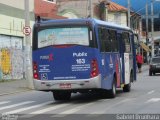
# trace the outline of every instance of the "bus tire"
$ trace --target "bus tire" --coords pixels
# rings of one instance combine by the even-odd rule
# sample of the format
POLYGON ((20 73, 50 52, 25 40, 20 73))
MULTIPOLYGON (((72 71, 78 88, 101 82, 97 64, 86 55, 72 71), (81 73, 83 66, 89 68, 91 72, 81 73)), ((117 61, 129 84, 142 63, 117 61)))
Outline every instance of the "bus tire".
POLYGON ((61 91, 53 91, 53 94, 54 100, 70 100, 71 96, 71 92, 61 91))
POLYGON ((124 85, 123 90, 123 92, 130 92, 131 88, 131 81, 133 81, 133 76, 132 71, 130 75, 130 80, 129 84, 124 85))
POLYGON ((124 85, 123 90, 123 92, 130 92, 131 88, 131 83, 124 85))
POLYGON ((108 98, 115 98, 116 96, 116 78, 115 76, 112 84, 112 89, 108 90, 108 98))

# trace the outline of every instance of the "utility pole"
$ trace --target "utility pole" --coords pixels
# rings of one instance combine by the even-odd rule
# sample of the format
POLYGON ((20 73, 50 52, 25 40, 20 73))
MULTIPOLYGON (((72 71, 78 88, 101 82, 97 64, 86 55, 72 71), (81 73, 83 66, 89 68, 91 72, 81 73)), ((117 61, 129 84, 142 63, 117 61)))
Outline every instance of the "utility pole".
MULTIPOLYGON (((147 0, 146 7, 146 44, 147 46, 149 42, 148 29, 148 2, 147 0)), ((147 62, 149 62, 148 58, 149 54, 149 52, 147 52, 146 59, 147 57, 147 62)))
POLYGON ((128 0, 128 27, 130 27, 130 0, 128 0))
POLYGON ((154 35, 153 37, 154 29, 154 15, 153 4, 153 0, 151 2, 151 36, 152 42, 151 40, 152 50, 152 57, 154 57, 154 35))
MULTIPOLYGON (((25 53, 24 55, 25 61, 25 78, 28 82, 28 87, 31 89, 33 89, 33 83, 32 74, 32 70, 31 63, 32 65, 31 58, 31 38, 30 33, 29 35, 25 35, 25 51, 24 49, 25 53)), ((30 26, 30 20, 29 5, 29 0, 24 0, 25 15, 25 26, 30 26)))
POLYGON ((146 3, 146 43, 147 45, 149 41, 148 36, 148 3, 146 3))
POLYGON ((89 1, 89 8, 88 6, 89 14, 89 15, 92 19, 93 17, 93 12, 92 7, 93 9, 92 4, 92 2, 94 1, 90 0, 89 1))

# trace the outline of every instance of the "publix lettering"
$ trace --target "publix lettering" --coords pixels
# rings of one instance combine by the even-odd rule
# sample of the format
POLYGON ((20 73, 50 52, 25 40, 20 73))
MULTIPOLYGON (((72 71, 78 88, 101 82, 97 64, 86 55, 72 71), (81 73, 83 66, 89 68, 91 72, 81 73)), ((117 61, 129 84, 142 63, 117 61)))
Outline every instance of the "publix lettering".
POLYGON ((87 53, 83 52, 79 53, 81 52, 77 53, 73 53, 73 57, 82 57, 87 56, 87 53))

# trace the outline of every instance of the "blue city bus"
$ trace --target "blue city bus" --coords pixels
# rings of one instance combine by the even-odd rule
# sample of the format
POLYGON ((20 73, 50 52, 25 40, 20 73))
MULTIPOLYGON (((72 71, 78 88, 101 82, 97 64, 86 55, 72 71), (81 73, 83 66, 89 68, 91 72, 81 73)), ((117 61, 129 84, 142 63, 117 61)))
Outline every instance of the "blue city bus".
POLYGON ((116 96, 116 88, 122 88, 124 92, 129 92, 131 88, 131 83, 136 81, 136 66, 134 42, 134 35, 130 28, 99 20, 88 18, 85 19, 72 19, 54 20, 40 21, 35 23, 33 31, 33 39, 32 43, 33 51, 33 70, 34 86, 36 90, 43 91, 49 91, 53 92, 53 96, 55 100, 69 100, 71 97, 71 93, 76 93, 95 92, 102 96, 113 98, 116 96))

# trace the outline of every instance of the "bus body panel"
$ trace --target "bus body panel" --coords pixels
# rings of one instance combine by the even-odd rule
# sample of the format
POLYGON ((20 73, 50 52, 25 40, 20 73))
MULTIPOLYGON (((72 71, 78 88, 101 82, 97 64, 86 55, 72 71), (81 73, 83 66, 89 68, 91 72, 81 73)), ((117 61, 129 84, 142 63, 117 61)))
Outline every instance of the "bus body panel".
POLYGON ((100 89, 101 87, 101 75, 97 75, 99 76, 93 78, 87 79, 83 79, 67 80, 39 80, 35 79, 33 80, 34 82, 34 86, 36 90, 46 91, 61 90, 66 90, 75 91, 73 90, 78 91, 82 90, 86 89, 84 90, 96 89, 100 89))
POLYGON ((120 71, 121 67, 119 66, 121 66, 119 54, 117 53, 102 53, 102 56, 104 56, 103 58, 104 62, 102 70, 103 69, 102 77, 103 75, 102 80, 102 88, 107 89, 111 89, 113 81, 113 79, 114 75, 115 75, 117 82, 117 87, 120 87, 121 81, 121 75, 120 71))
POLYGON ((86 47, 82 46, 78 46, 74 45, 76 46, 72 46, 64 48, 48 47, 37 50, 33 52, 33 61, 37 63, 38 67, 38 72, 40 81, 41 80, 62 80, 83 79, 87 79, 91 78, 91 64, 92 60, 97 59, 95 60, 99 59, 96 57, 97 55, 98 54, 96 49, 86 47))
POLYGON ((130 82, 130 66, 131 68, 130 63, 130 57, 129 53, 124 53, 124 59, 125 71, 124 70, 125 76, 125 84, 129 84, 130 82))

